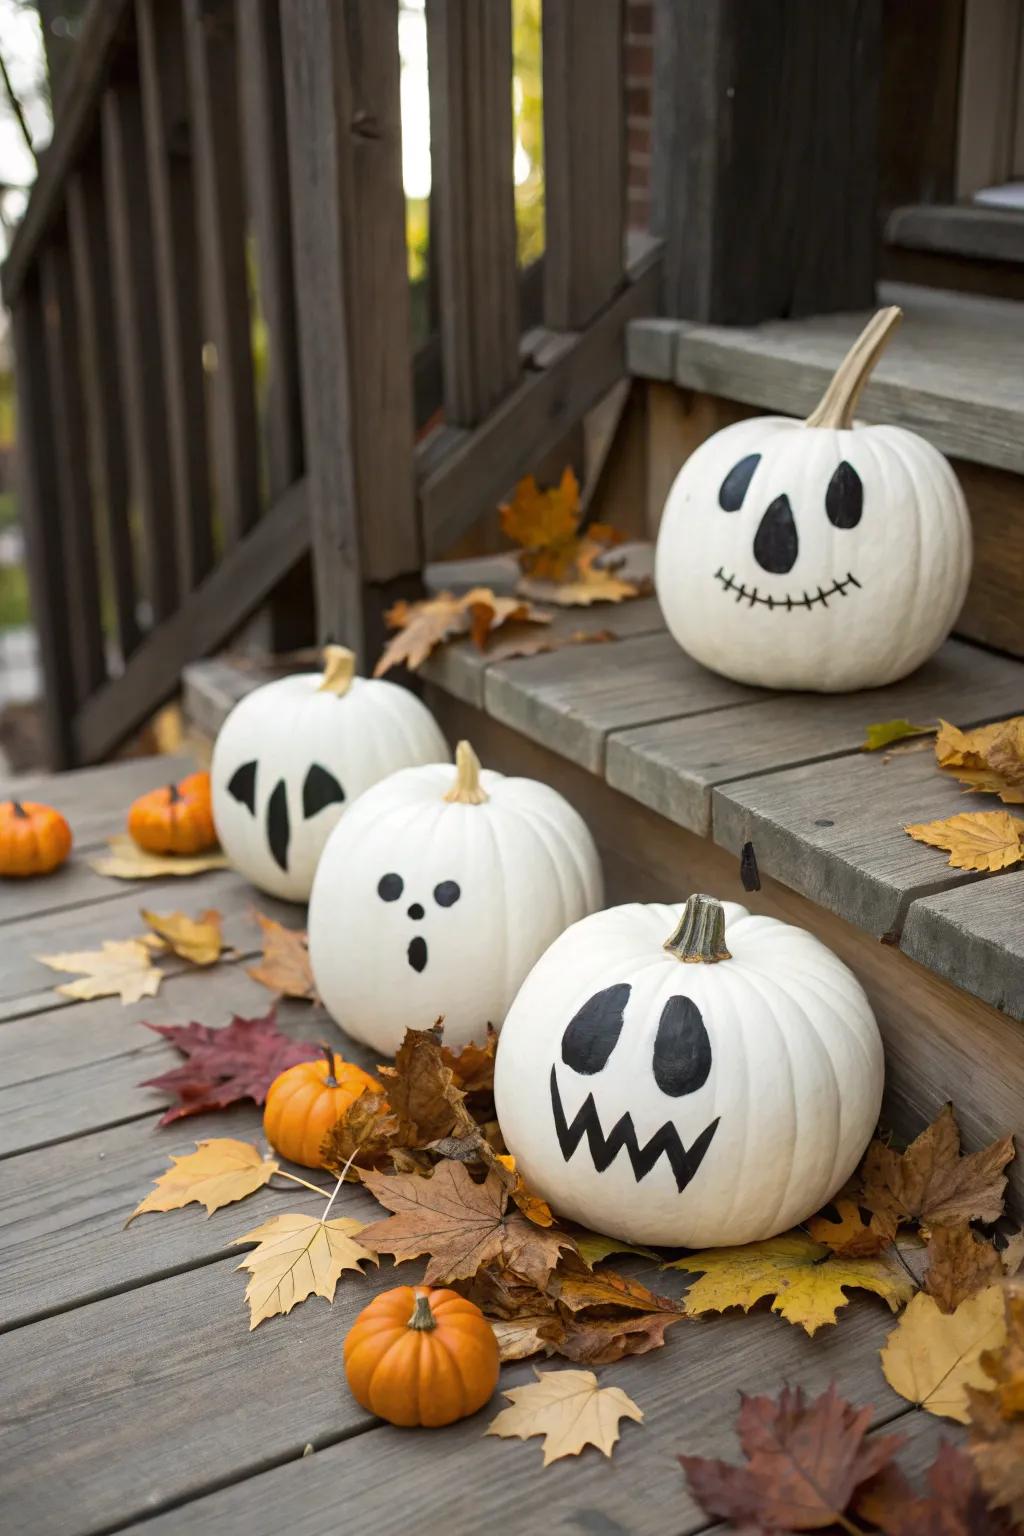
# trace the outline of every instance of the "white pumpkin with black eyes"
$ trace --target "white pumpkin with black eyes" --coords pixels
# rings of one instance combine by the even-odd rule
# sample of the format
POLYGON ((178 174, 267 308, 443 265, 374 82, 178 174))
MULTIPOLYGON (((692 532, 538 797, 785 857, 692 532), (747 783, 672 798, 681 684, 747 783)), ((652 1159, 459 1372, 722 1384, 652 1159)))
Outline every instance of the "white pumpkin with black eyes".
POLYGON ((431 713, 411 692, 392 683, 355 677, 355 657, 343 647, 327 646, 324 673, 304 673, 283 678, 251 692, 231 712, 217 737, 211 767, 213 817, 220 842, 233 865, 257 887, 280 898, 301 902, 309 899, 314 873, 326 840, 349 803, 364 791, 399 768, 449 759, 449 748, 431 713))
POLYGON ((627 1241, 689 1247, 731 1245, 768 1238, 804 1220, 834 1196, 854 1170, 876 1125, 883 1085, 883 1051, 871 1006, 853 973, 814 936, 793 926, 699 894, 682 906, 627 905, 590 916, 562 934, 533 969, 508 1013, 496 1053, 495 1102, 503 1138, 528 1186, 550 1203, 558 1215, 627 1241))
POLYGON ((740 421, 709 438, 684 462, 667 498, 656 551, 656 589, 667 625, 681 646, 707 667, 740 682, 784 689, 846 691, 892 683, 920 666, 947 637, 963 604, 971 569, 971 529, 963 494, 948 461, 922 437, 900 427, 853 425, 857 398, 901 311, 894 307, 877 313, 849 353, 815 412, 804 422, 778 416, 740 421))
POLYGON ((309 950, 316 987, 329 1011, 348 1034, 387 1055, 395 1054, 408 1028, 428 1028, 443 1014, 445 1041, 454 1047, 485 1038, 488 1022, 499 1028, 522 980, 545 949, 565 928, 602 904, 602 879, 597 851, 584 821, 561 795, 542 783, 483 770, 467 742, 457 746, 455 774, 447 763, 401 771, 368 792, 347 814, 328 841, 316 876, 309 908, 309 950))

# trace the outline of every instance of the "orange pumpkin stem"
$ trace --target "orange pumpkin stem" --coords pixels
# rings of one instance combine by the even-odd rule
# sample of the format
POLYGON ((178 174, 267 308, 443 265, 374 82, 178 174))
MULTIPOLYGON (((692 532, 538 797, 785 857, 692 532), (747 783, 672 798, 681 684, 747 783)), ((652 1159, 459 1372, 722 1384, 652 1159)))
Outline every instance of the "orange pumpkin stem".
POLYGON ((330 1045, 322 1041, 320 1047, 327 1064, 327 1075, 324 1081, 327 1087, 334 1088, 339 1086, 335 1073, 335 1053, 330 1045))
POLYGON ((418 1331, 429 1331, 435 1329, 437 1325, 430 1306, 428 1294, 417 1294, 413 1312, 407 1325, 410 1329, 418 1331))
POLYGON ((21 803, 16 800, 11 801, 14 817, 21 819, 29 819, 28 814, 21 803))

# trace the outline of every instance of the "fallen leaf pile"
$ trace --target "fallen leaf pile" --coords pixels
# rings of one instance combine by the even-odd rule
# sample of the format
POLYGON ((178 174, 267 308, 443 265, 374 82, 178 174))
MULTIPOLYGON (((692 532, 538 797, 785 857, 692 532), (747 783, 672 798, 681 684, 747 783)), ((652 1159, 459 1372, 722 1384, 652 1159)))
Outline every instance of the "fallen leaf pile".
POLYGON ((165 1125, 186 1116, 223 1108, 247 1098, 261 1105, 274 1078, 290 1066, 317 1058, 321 1049, 313 1043, 294 1040, 277 1030, 274 1009, 262 1018, 233 1017, 229 1025, 215 1029, 194 1021, 182 1026, 147 1023, 146 1027, 161 1035, 188 1059, 185 1064, 145 1081, 138 1086, 154 1088, 175 1097, 179 1101, 166 1110, 159 1123, 165 1125))
POLYGON ((374 669, 374 677, 381 677, 395 666, 404 665, 411 670, 417 669, 440 643, 467 634, 479 651, 484 651, 491 635, 510 621, 519 624, 549 625, 552 617, 522 598, 497 596, 491 589, 479 587, 458 596, 448 592, 417 602, 398 601, 385 614, 386 625, 397 633, 385 648, 374 669))
POLYGON ((588 1445, 595 1446, 609 1458, 620 1435, 620 1420, 627 1418, 642 1423, 643 1413, 627 1394, 617 1387, 600 1387, 593 1372, 568 1370, 544 1372, 535 1369, 536 1382, 504 1392, 512 1405, 499 1413, 486 1430, 487 1435, 524 1439, 543 1434, 543 1466, 564 1457, 578 1454, 588 1445))
POLYGON ((215 963, 223 951, 220 913, 214 910, 205 911, 197 920, 178 912, 162 915, 142 909, 141 915, 151 931, 137 938, 104 941, 99 950, 72 952, 35 957, 52 969, 78 975, 78 980, 55 987, 59 994, 78 1000, 90 1000, 117 995, 126 1006, 157 994, 165 974, 153 962, 154 953, 171 953, 199 967, 215 963))
POLYGON ((620 542, 620 534, 606 525, 594 523, 583 529, 578 480, 571 466, 567 466, 557 486, 541 490, 531 474, 518 482, 512 500, 500 507, 502 531, 520 547, 518 559, 524 576, 517 589, 526 596, 564 606, 588 606, 597 602, 616 602, 646 594, 650 584, 621 578, 612 564, 602 563, 610 546, 620 542))

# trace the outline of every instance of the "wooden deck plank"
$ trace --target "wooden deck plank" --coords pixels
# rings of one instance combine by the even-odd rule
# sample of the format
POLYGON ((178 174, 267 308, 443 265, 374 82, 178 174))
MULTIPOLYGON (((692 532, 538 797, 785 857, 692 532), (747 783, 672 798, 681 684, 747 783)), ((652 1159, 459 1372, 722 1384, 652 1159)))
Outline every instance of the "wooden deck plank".
POLYGON ((901 938, 901 948, 918 962, 951 978, 956 984, 1019 1020, 1024 1019, 1024 871, 1008 871, 998 882, 984 881, 916 901, 911 905, 901 938))
POLYGON ((695 720, 669 721, 614 735, 607 744, 607 783, 703 836, 711 827, 711 792, 715 785, 854 752, 861 747, 869 723, 902 717, 926 725, 941 715, 965 725, 1008 716, 1019 706, 1022 673, 1018 663, 952 640, 916 673, 896 684, 867 693, 821 695, 811 694, 760 696, 763 701, 740 712, 720 711, 695 720))
POLYGON ((736 852, 752 840, 761 870, 878 937, 899 934, 911 901, 986 878, 949 867, 944 854, 907 837, 902 825, 950 816, 959 812, 992 808, 987 797, 966 797, 954 779, 938 771, 931 751, 894 754, 886 761, 876 754, 856 755, 729 784, 713 791, 714 840, 736 852))
POLYGON ((70 822, 77 847, 95 845, 114 832, 123 830, 128 808, 132 799, 150 789, 195 771, 195 762, 190 756, 183 754, 145 757, 57 774, 34 774, 8 777, 0 783, 0 793, 5 798, 40 801, 55 805, 70 822))

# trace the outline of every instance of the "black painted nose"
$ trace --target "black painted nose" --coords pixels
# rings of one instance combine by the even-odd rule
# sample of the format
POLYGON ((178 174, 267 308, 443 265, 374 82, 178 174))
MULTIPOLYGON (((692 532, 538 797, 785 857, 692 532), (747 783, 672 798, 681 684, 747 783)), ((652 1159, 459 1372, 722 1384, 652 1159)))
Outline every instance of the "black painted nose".
POLYGON ((424 915, 424 910, 421 904, 415 903, 409 907, 407 915, 413 920, 417 921, 422 919, 424 915))
POLYGON ((798 535, 791 507, 787 495, 781 495, 769 505, 762 518, 755 536, 753 549, 756 560, 765 571, 774 574, 785 574, 791 570, 796 561, 798 553, 798 535))

